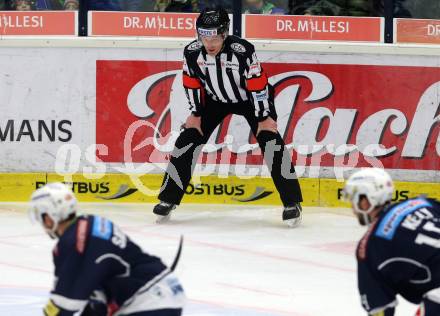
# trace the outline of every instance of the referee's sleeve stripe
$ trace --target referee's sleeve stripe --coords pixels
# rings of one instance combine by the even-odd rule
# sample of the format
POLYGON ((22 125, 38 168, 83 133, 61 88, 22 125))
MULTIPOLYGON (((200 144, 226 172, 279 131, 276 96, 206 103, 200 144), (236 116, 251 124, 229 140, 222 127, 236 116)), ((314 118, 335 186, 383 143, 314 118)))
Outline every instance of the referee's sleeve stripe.
POLYGON ((268 81, 267 77, 265 73, 262 73, 260 77, 253 78, 245 80, 247 81, 247 87, 249 91, 260 91, 265 89, 268 83, 268 81))
POLYGON ((185 88, 192 89, 199 89, 202 87, 201 83, 199 79, 188 76, 187 74, 183 74, 183 84, 185 88))
POLYGON ((268 115, 269 113, 269 104, 268 100, 265 100, 261 101, 263 104, 263 116, 268 115))

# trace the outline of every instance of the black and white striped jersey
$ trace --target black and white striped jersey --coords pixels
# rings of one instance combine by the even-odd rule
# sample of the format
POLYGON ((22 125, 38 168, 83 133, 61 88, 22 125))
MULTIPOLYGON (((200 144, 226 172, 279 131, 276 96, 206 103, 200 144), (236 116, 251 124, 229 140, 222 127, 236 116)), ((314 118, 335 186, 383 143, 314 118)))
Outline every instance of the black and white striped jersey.
POLYGON ((255 115, 259 121, 264 120, 269 115, 269 103, 273 102, 269 90, 268 80, 257 58, 254 47, 251 43, 236 36, 228 36, 225 40, 222 50, 215 57, 208 55, 201 42, 196 40, 187 45, 184 50, 183 83, 192 113, 199 116, 204 102, 204 94, 216 101, 222 103, 234 103, 251 102, 255 108, 255 115))

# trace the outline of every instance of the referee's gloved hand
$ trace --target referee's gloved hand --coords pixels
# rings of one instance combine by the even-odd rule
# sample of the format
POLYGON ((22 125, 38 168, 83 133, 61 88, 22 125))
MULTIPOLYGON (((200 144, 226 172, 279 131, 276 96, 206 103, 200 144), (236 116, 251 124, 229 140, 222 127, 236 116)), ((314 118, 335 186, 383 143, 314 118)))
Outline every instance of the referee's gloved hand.
POLYGON ((258 127, 256 136, 258 136, 259 133, 264 130, 276 133, 278 132, 277 128, 277 124, 275 120, 274 121, 271 117, 267 117, 265 120, 258 123, 258 127))
POLYGON ((187 118, 187 119, 185 123, 185 128, 196 128, 203 137, 203 133, 201 129, 201 118, 200 116, 196 116, 192 114, 187 118))

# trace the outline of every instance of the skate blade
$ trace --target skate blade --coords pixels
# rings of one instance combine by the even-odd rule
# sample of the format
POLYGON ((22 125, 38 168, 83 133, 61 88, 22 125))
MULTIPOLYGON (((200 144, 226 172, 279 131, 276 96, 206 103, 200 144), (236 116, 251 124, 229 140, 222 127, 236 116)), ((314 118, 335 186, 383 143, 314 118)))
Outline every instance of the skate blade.
POLYGON ((295 228, 299 226, 300 226, 302 219, 301 221, 301 217, 298 218, 296 218, 283 221, 287 224, 287 226, 290 228, 295 228))
POLYGON ((163 224, 169 221, 171 216, 171 214, 169 214, 165 216, 157 215, 156 222, 156 224, 163 224))

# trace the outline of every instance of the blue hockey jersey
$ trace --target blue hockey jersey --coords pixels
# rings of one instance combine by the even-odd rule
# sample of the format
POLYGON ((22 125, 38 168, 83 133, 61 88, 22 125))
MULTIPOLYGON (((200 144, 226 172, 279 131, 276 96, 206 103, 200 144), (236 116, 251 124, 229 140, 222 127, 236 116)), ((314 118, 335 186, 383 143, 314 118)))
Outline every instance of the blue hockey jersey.
POLYGON ((357 252, 358 268, 358 284, 362 304, 367 313, 372 314, 387 309, 393 314, 397 293, 412 303, 419 304, 424 294, 433 289, 440 287, 440 205, 437 201, 420 197, 389 206, 369 228, 367 232, 358 244, 357 252))
POLYGON ((45 314, 59 316, 72 315, 86 306, 92 293, 96 290, 104 292, 107 302, 113 306, 122 306, 134 293, 147 284, 156 282, 169 271, 159 258, 146 254, 110 221, 98 216, 80 216, 71 224, 60 238, 53 252, 55 268, 55 284, 50 296, 50 302, 45 310, 45 314))

